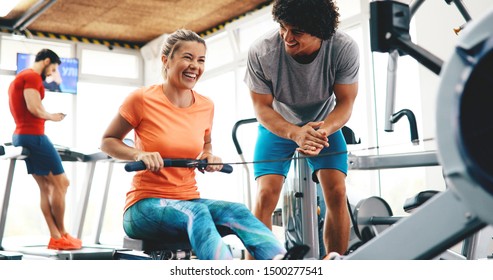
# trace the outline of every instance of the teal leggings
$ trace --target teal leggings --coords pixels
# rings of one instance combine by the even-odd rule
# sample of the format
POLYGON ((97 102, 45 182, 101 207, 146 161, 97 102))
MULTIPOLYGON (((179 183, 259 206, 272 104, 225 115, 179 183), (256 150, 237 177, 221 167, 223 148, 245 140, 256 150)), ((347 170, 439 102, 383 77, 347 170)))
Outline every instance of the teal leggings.
POLYGON ((228 227, 243 243, 250 254, 257 260, 269 260, 280 254, 285 254, 286 250, 269 229, 252 214, 243 204, 209 199, 180 200, 153 198, 147 198, 139 201, 126 210, 124 214, 123 227, 127 235, 132 238, 161 240, 166 239, 174 239, 178 236, 188 236, 193 250, 199 259, 210 260, 233 259, 232 253, 217 230, 216 225, 228 227))

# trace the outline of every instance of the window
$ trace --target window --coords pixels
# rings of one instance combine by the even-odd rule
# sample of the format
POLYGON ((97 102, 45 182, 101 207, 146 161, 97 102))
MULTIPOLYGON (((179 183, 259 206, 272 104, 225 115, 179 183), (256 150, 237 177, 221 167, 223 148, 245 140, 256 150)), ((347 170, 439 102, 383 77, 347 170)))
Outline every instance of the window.
POLYGON ((207 41, 206 65, 206 71, 222 66, 233 61, 234 55, 232 46, 229 38, 226 32, 221 32, 223 33, 218 34, 207 41))
POLYGON ((1 36, 0 68, 6 70, 17 70, 17 53, 35 54, 39 51, 44 48, 48 48, 52 50, 56 53, 61 57, 69 58, 74 57, 72 50, 72 44, 49 41, 35 40, 27 39, 23 37, 15 35, 9 36, 1 36))
POLYGON ((251 43, 261 35, 269 30, 275 29, 279 27, 278 23, 273 20, 271 13, 267 13, 256 20, 253 23, 247 24, 238 29, 239 38, 240 46, 240 52, 247 52, 249 48, 251 43))
POLYGON ((367 1, 355 0, 338 0, 340 1, 335 1, 337 6, 339 7, 340 19, 342 21, 348 18, 353 16, 358 15, 361 13, 361 3, 367 3, 367 1))
POLYGON ((81 74, 99 75, 100 76, 121 78, 138 79, 140 75, 139 58, 133 54, 128 54, 105 51, 100 51, 88 49, 84 49, 82 52, 81 74))

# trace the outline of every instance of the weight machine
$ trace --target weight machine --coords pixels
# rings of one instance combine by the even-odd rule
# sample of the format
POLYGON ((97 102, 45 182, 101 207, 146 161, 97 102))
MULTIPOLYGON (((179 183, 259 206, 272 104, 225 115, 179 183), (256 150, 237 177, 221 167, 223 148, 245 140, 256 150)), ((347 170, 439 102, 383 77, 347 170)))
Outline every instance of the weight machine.
MULTIPOLYGON (((437 124, 438 160, 443 168, 443 172, 448 188, 435 196, 409 216, 400 220, 381 234, 347 256, 340 259, 432 259, 454 245, 478 232, 493 221, 493 151, 490 144, 493 139, 493 128, 487 114, 491 98, 492 81, 488 74, 493 67, 493 10, 486 13, 482 18, 472 21, 461 27, 461 37, 450 59, 445 63, 424 49, 412 43, 408 35, 411 9, 418 6, 424 1, 416 1, 414 6, 394 1, 374 1, 370 3, 372 42, 372 51, 391 52, 396 50, 410 55, 430 70, 441 76, 438 97, 436 119, 437 124)), ((454 2, 463 15, 467 14, 460 0, 454 2)))

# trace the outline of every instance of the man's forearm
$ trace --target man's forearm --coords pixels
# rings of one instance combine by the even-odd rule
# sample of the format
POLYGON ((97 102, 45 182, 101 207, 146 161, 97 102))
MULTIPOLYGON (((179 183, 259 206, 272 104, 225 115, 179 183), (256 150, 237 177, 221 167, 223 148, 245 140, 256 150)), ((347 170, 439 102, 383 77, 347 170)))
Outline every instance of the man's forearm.
POLYGON ((262 109, 257 109, 256 113, 257 119, 261 124, 271 132, 275 134, 280 137, 287 139, 292 139, 292 135, 294 130, 299 127, 293 124, 292 124, 287 121, 278 113, 271 108, 260 108, 262 109))
POLYGON ((324 123, 321 127, 327 131, 329 135, 333 134, 336 131, 342 128, 349 120, 352 113, 352 104, 342 102, 337 104, 336 105, 333 111, 329 113, 329 115, 325 118, 324 123))

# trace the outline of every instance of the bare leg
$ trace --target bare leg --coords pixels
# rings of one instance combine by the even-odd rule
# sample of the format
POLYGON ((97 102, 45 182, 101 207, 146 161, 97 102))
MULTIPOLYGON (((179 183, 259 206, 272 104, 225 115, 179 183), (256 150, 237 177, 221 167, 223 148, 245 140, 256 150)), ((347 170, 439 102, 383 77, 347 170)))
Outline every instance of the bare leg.
MULTIPOLYGON (((257 196, 256 201, 254 205, 253 214, 263 223, 270 229, 272 230, 272 215, 278 202, 284 180, 284 176, 280 175, 265 175, 257 178, 257 196)), ((254 258, 248 254, 247 254, 246 258, 250 260, 254 258)))
POLYGON ((255 203, 253 212, 256 217, 265 224, 268 228, 272 229, 272 215, 279 200, 280 195, 284 178, 282 175, 265 175, 258 178, 257 181, 258 186, 256 202, 255 203))
POLYGON ((67 234, 64 223, 65 205, 65 199, 67 191, 69 185, 69 181, 65 174, 63 173, 58 175, 51 175, 53 174, 48 175, 49 180, 54 187, 51 198, 51 205, 52 213, 58 228, 61 234, 63 235, 67 234))
POLYGON ((51 237, 58 239, 62 237, 66 232, 64 224, 65 202, 65 197, 67 189, 69 185, 69 181, 65 174, 54 175, 50 174, 46 176, 33 175, 40 189, 40 203, 41 209, 49 229, 51 237))
POLYGON ((346 180, 346 175, 338 170, 328 169, 318 171, 317 176, 321 184, 326 205, 326 210, 323 236, 324 244, 327 254, 331 252, 336 252, 343 255, 347 250, 349 241, 350 229, 350 222, 347 204, 345 178, 346 180))
POLYGON ((41 209, 49 230, 51 237, 57 239, 61 238, 61 234, 59 231, 52 214, 50 203, 50 199, 52 190, 52 186, 49 184, 47 179, 43 176, 33 175, 33 176, 39 187, 40 191, 40 205, 41 209))

